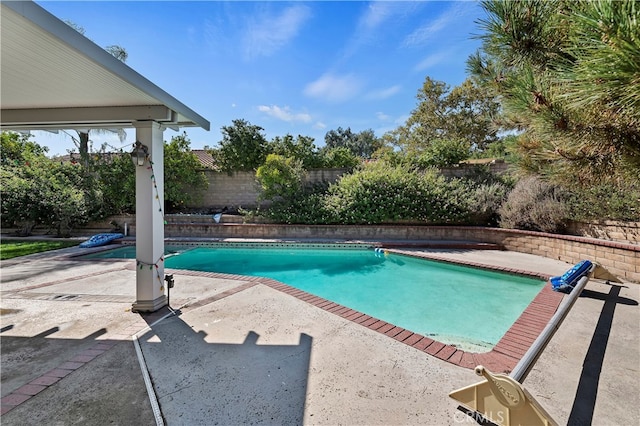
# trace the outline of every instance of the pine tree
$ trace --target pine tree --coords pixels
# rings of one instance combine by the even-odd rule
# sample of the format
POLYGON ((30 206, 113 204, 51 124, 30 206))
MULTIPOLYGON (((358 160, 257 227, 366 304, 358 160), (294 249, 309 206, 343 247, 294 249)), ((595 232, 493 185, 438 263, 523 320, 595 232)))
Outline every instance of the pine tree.
POLYGON ((482 3, 488 18, 478 21, 483 30, 481 51, 469 58, 468 68, 476 82, 497 95, 501 102, 505 116, 504 126, 520 130, 517 156, 523 169, 553 177, 560 181, 576 181, 583 184, 627 176, 638 176, 640 168, 640 6, 634 1, 601 0, 585 2, 563 1, 509 1, 487 0, 482 3))

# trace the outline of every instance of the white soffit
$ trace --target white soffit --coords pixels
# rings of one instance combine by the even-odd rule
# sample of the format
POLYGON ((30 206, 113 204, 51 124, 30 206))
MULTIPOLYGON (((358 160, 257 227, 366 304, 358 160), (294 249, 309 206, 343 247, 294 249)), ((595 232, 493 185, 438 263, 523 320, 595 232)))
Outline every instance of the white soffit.
POLYGON ((154 120, 168 127, 201 127, 209 131, 210 125, 208 121, 82 35, 32 1, 2 1, 0 15, 0 127, 4 130, 17 130, 132 127, 136 121, 154 120))

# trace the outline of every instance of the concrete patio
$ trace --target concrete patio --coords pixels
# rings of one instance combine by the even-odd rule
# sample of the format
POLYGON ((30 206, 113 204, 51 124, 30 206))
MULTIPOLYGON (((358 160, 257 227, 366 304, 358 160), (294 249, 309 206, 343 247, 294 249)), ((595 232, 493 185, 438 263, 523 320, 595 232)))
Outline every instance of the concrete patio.
MULTIPOLYGON (((472 370, 450 364, 415 348, 270 287, 242 277, 213 278, 177 271, 170 298, 175 314, 166 309, 152 315, 140 315, 129 312, 135 297, 135 261, 84 261, 65 257, 81 250, 72 248, 1 262, 2 423, 8 425, 39 424, 155 424, 158 415, 169 425, 224 424, 411 425, 473 424, 447 395, 450 391, 479 381, 472 370), (145 373, 153 389, 151 401, 145 385, 145 373)), ((640 285, 629 283, 614 285, 592 280, 523 384, 560 424, 635 425, 640 419, 640 285)), ((436 256, 552 274, 561 274, 571 265, 542 257, 505 251, 432 249, 436 256)))

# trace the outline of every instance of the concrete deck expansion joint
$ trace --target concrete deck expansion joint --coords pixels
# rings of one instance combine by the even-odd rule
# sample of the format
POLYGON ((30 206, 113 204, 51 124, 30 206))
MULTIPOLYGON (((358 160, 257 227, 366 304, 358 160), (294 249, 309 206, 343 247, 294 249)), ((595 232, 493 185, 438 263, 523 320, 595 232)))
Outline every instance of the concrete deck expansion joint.
POLYGON ((155 321, 147 327, 132 336, 132 341, 133 341, 137 357, 140 367, 144 382, 149 398, 155 421, 157 426, 164 426, 164 421, 158 401, 142 351, 138 339, 138 334, 150 331, 152 327, 164 319, 177 314, 172 309, 171 311, 155 321))

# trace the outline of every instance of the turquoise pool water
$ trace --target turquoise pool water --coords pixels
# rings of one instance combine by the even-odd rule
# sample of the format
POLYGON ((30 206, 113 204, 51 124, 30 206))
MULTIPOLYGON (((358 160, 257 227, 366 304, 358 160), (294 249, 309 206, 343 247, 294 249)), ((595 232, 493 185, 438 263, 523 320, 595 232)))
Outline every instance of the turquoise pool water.
MULTIPOLYGON (((544 285, 542 280, 393 254, 377 254, 371 249, 304 249, 293 247, 273 248, 226 247, 222 248, 200 247, 187 249, 168 246, 165 267, 170 268, 268 277, 412 331, 467 350, 486 351, 492 348, 516 320, 544 285)), ((103 253, 99 257, 135 258, 135 248, 125 248, 103 253)))

